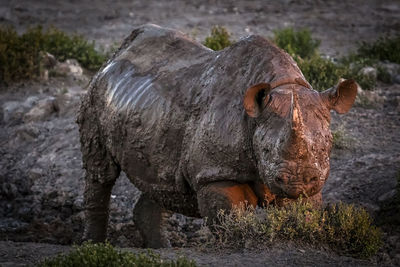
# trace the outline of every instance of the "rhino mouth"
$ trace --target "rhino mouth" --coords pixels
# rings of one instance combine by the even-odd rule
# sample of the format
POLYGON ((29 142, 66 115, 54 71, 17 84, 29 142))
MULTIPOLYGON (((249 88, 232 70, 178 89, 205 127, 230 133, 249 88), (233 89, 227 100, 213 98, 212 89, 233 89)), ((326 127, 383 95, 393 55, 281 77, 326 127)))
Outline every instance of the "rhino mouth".
POLYGON ((301 181, 297 175, 290 175, 286 172, 284 172, 275 177, 275 190, 273 191, 278 191, 277 194, 281 194, 284 197, 295 199, 299 198, 300 196, 309 197, 314 195, 319 192, 320 186, 319 178, 315 176, 303 178, 301 181))
POLYGON ((308 195, 305 188, 304 189, 304 185, 300 184, 293 184, 285 187, 283 191, 284 191, 285 195, 289 198, 296 198, 300 197, 300 195, 306 196, 308 195))

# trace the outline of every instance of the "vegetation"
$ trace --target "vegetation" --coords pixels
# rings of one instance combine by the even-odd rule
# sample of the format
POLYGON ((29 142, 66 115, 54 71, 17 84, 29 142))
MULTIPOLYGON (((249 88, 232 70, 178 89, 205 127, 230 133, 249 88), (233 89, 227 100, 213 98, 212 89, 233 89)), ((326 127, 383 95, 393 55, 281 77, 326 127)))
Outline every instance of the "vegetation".
POLYGON ((378 60, 388 60, 392 62, 400 62, 400 37, 390 39, 389 37, 382 38, 372 44, 362 43, 356 53, 340 59, 339 62, 334 62, 329 59, 321 57, 318 51, 319 41, 313 40, 310 31, 304 29, 299 31, 295 31, 291 28, 275 31, 274 42, 283 49, 293 56, 306 78, 316 90, 324 90, 337 83, 340 78, 354 78, 360 85, 364 89, 373 89, 376 84, 377 78, 385 82, 390 82, 390 76, 379 64, 378 60), (359 71, 366 66, 372 66, 377 68, 377 76, 363 74, 359 71))
POLYGON ((230 213, 220 212, 218 216, 219 224, 214 225, 215 237, 212 243, 222 247, 228 247, 239 248, 245 246, 259 246, 263 244, 267 246, 273 242, 279 240, 289 240, 321 246, 321 244, 325 244, 338 251, 350 255, 362 258, 366 258, 375 254, 381 246, 381 234, 380 230, 371 224, 371 219, 369 215, 364 209, 341 203, 325 208, 313 208, 312 204, 304 201, 298 201, 282 208, 272 206, 262 209, 256 209, 249 207, 236 207, 230 213))
POLYGON ((128 252, 123 252, 116 250, 113 246, 108 243, 93 244, 88 242, 80 246, 76 246, 68 255, 60 255, 54 258, 47 259, 38 265, 42 267, 77 267, 84 266, 89 267, 138 266, 147 267, 145 266, 154 267, 158 266, 173 267, 189 267, 196 266, 195 262, 183 257, 178 258, 176 261, 162 260, 159 255, 149 251, 147 253, 135 254, 128 252))
POLYGON ((393 37, 387 36, 379 38, 378 40, 373 43, 369 43, 363 42, 358 49, 357 54, 360 58, 369 58, 378 60, 383 61, 387 60, 388 61, 400 64, 400 35, 393 37))
POLYGON ((203 44, 207 47, 215 51, 221 50, 231 45, 232 43, 230 40, 230 35, 228 31, 223 27, 219 26, 214 26, 211 30, 211 35, 207 37, 206 38, 203 44))
POLYGON ((284 28, 286 29, 278 30, 274 31, 274 37, 273 41, 280 47, 286 51, 292 56, 298 56, 304 59, 313 57, 317 54, 317 50, 320 44, 320 40, 314 40, 311 35, 310 31, 307 29, 303 29, 296 32, 293 28, 284 28))
POLYGON ((0 80, 8 84, 16 81, 30 79, 39 76, 41 69, 41 56, 43 52, 47 52, 55 56, 56 60, 63 61, 69 58, 75 58, 84 67, 90 70, 97 70, 105 60, 105 56, 95 50, 94 42, 90 43, 81 36, 77 35, 69 35, 55 28, 50 28, 45 30, 40 26, 28 29, 24 34, 20 35, 11 27, 0 27, 0 80))
POLYGON ((347 133, 346 135, 345 129, 342 127, 344 126, 340 126, 334 131, 332 131, 333 141, 333 147, 339 149, 343 149, 350 148, 352 143, 354 142, 353 138, 349 137, 347 133))

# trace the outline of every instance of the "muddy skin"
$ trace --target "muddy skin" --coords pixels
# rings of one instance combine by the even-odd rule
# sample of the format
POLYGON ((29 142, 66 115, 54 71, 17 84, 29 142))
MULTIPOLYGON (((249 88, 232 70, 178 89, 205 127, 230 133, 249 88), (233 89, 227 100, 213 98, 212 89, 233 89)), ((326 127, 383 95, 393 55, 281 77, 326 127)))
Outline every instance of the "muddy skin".
POLYGON ((149 247, 168 246, 168 241, 161 234, 163 215, 158 215, 168 210, 191 216, 209 217, 208 222, 215 220, 218 209, 228 209, 243 202, 253 206, 272 203, 283 205, 300 197, 312 199, 317 204, 321 202, 321 190, 329 174, 329 160, 332 138, 329 128, 331 109, 343 114, 350 109, 356 97, 357 85, 353 80, 342 81, 336 86, 320 94, 312 89, 291 57, 262 37, 250 36, 219 52, 213 51, 191 40, 182 33, 152 25, 145 25, 133 31, 115 54, 94 77, 90 84, 88 93, 83 100, 78 118, 86 180, 85 198, 86 210, 85 238, 100 242, 105 238, 111 189, 121 170, 125 172, 129 178, 145 195, 139 212, 134 212, 137 225, 149 247), (154 222, 144 223, 150 218, 154 218, 154 222), (149 235, 150 227, 154 233, 149 235))

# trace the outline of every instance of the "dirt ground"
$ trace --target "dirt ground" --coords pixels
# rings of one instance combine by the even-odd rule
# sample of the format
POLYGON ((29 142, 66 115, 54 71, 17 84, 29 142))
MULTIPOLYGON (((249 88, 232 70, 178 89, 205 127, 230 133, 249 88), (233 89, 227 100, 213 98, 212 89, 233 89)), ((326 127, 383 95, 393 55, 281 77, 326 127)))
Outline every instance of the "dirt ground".
MULTIPOLYGON (((0 89, 0 241, 0 266, 13 266, 31 264, 45 257, 68 251, 70 244, 81 239, 83 220, 83 174, 77 125, 75 119, 81 97, 92 74, 85 72, 81 75, 70 74, 45 81, 31 81, 0 89)), ((58 0, 30 1, 0 0, 0 23, 14 25, 20 32, 34 24, 53 25, 68 32, 77 32, 96 42, 100 49, 107 49, 116 45, 137 26, 147 22, 181 30, 199 41, 203 40, 213 25, 223 25, 233 34, 233 40, 254 33, 269 37, 273 36, 273 30, 289 26, 297 28, 308 27, 316 38, 321 40, 321 51, 324 55, 336 57, 344 55, 355 49, 357 42, 374 40, 384 34, 400 34, 400 2, 363 0, 345 1, 193 1, 189 0, 153 1, 58 0)), ((347 114, 340 116, 332 113, 332 130, 345 133, 346 145, 333 150, 331 161, 331 174, 323 192, 324 202, 342 201, 362 205, 374 216, 379 215, 383 204, 395 195, 400 166, 400 84, 379 84, 372 94, 372 104, 367 106, 359 103, 347 114)), ((273 264, 280 266, 363 265, 400 265, 400 229, 387 227, 384 234, 384 245, 379 254, 368 261, 361 261, 321 249, 299 248, 291 244, 282 245, 263 251, 239 251, 203 252, 193 247, 202 237, 201 226, 203 220, 174 214, 170 219, 167 231, 174 248, 158 250, 166 259, 179 254, 188 255, 200 264, 216 266, 266 265, 273 264)), ((122 174, 113 190, 111 208, 109 238, 113 244, 123 247, 139 247, 142 243, 132 220, 132 209, 140 193, 122 174)))

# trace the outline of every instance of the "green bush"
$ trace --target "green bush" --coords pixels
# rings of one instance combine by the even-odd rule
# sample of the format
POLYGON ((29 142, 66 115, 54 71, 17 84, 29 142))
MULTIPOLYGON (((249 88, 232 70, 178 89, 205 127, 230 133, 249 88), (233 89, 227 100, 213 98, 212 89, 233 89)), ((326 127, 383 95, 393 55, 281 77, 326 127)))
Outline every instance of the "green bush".
POLYGON ((18 35, 14 28, 10 27, 0 27, 0 79, 6 83, 33 78, 38 76, 41 70, 40 61, 42 52, 47 52, 54 55, 58 61, 63 61, 69 58, 75 58, 84 67, 90 70, 97 70, 105 60, 105 56, 94 49, 94 42, 90 43, 81 36, 77 35, 69 35, 55 28, 50 28, 44 31, 41 26, 28 29, 23 35, 18 35))
POLYGON ((308 82, 312 85, 315 90, 322 91, 327 89, 337 84, 340 78, 344 78, 343 76, 348 73, 348 69, 344 66, 339 66, 331 61, 323 58, 318 55, 316 55, 307 59, 303 59, 299 57, 295 57, 295 59, 298 63, 299 68, 300 68, 308 82))
POLYGON ((309 58, 317 54, 317 50, 320 44, 320 40, 314 40, 311 35, 310 31, 308 29, 304 29, 296 31, 292 28, 287 28, 280 30, 274 30, 274 41, 278 46, 287 51, 290 55, 294 56, 298 56, 304 59, 309 58))
POLYGON ((381 231, 371 224, 371 220, 369 215, 364 209, 342 203, 325 208, 313 208, 312 204, 304 201, 299 201, 290 204, 282 208, 272 206, 262 209, 256 209, 249 207, 236 207, 229 214, 221 211, 218 216, 219 223, 213 226, 214 232, 214 237, 213 244, 222 247, 228 247, 239 248, 245 246, 259 246, 262 244, 266 246, 277 240, 291 240, 318 246, 325 244, 340 252, 362 258, 366 258, 375 254, 381 246, 381 231))
POLYGON ((196 266, 196 264, 184 257, 180 257, 176 261, 162 260, 159 255, 149 251, 147 253, 135 254, 128 252, 123 252, 116 250, 113 246, 108 243, 93 244, 88 242, 80 246, 76 246, 68 255, 60 255, 53 258, 47 259, 40 263, 38 266, 45 267, 79 267, 83 266, 88 267, 99 267, 140 266, 146 267, 166 266, 171 267, 175 266, 177 267, 196 266))
POLYGON ((203 44, 207 47, 215 51, 221 50, 231 45, 232 43, 230 40, 230 35, 228 31, 223 27, 219 26, 214 26, 211 30, 211 35, 207 37, 206 38, 203 44))
MULTIPOLYGON (((371 45, 365 44, 361 45, 357 52, 340 59, 337 63, 321 57, 318 50, 320 42, 313 39, 310 32, 306 29, 295 32, 292 28, 287 28, 274 31, 274 42, 280 47, 290 54, 295 60, 306 78, 316 90, 321 91, 331 87, 337 83, 340 78, 354 78, 362 88, 368 90, 373 89, 376 85, 376 78, 361 74, 360 71, 363 67, 370 66, 377 68, 378 72, 378 79, 386 82, 390 82, 390 77, 384 69, 379 66, 377 59, 389 59, 389 56, 377 56, 372 53, 378 54, 374 50, 384 46, 383 51, 398 51, 399 44, 391 41, 393 39, 383 39, 371 45)), ((397 56, 392 56, 392 60, 397 56)))
POLYGON ((400 35, 393 37, 387 36, 379 38, 376 42, 370 43, 362 42, 358 49, 357 54, 360 57, 375 59, 382 61, 387 60, 395 63, 400 64, 400 35))

